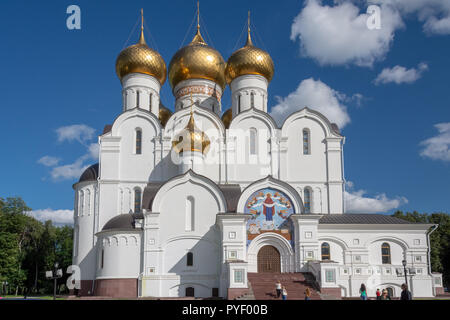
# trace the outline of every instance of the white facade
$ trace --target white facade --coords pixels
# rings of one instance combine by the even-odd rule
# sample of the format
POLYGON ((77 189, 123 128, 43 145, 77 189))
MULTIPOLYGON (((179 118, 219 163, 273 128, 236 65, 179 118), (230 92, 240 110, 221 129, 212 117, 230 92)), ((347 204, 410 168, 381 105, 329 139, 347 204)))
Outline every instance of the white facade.
POLYGON ((187 86, 214 88, 220 91, 216 96, 201 93, 177 97, 175 111, 163 128, 158 118, 160 101, 160 83, 152 76, 134 73, 123 78, 123 112, 117 117, 109 130, 99 137, 100 154, 98 171, 75 184, 75 221, 74 264, 80 265, 84 292, 96 293, 96 286, 119 283, 124 286, 136 285, 136 296, 181 297, 193 293, 196 297, 229 296, 231 289, 247 289, 247 272, 259 272, 259 251, 265 246, 273 246, 280 253, 280 272, 312 272, 322 289, 338 289, 344 297, 358 296, 360 283, 365 283, 371 296, 377 288, 392 288, 395 297, 400 294, 399 286, 404 282, 402 260, 406 260, 408 268, 414 268, 417 273, 408 280, 414 297, 429 297, 435 294, 433 276, 430 272, 428 234, 431 226, 422 224, 401 224, 393 220, 383 224, 369 214, 366 222, 349 223, 344 215, 343 137, 335 126, 321 114, 308 108, 295 112, 279 127, 267 112, 267 79, 257 75, 246 75, 236 78, 231 84, 233 119, 227 130, 221 119, 221 88, 208 80, 195 79, 182 81, 174 90, 175 94, 187 86), (204 154, 186 149, 181 158, 172 151, 172 140, 187 124, 192 113, 197 127, 206 133, 210 141, 210 150, 204 154), (255 204, 253 200, 260 191, 285 209, 272 209, 271 202, 255 204), (390 249, 389 263, 383 262, 381 248, 386 242, 390 249), (323 259, 321 246, 326 242, 329 246, 329 256, 323 259), (275 213, 281 217, 286 225, 277 227, 275 213), (328 224, 328 216, 344 217, 328 224), (261 204, 261 211, 252 209, 261 204), (260 223, 263 213, 267 219, 260 223))

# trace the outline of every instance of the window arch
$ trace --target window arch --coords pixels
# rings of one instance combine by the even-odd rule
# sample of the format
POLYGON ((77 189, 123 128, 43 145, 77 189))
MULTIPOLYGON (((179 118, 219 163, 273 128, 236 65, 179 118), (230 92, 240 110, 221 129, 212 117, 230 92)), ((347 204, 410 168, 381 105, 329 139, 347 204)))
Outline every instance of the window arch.
POLYGON ((142 154, 142 130, 140 129, 136 129, 135 149, 135 153, 138 154, 142 154))
POLYGON ((310 132, 309 129, 303 129, 303 153, 304 155, 308 155, 311 154, 310 136, 310 132))
POLYGON ((381 249, 382 260, 382 264, 391 264, 391 254, 390 245, 386 242, 382 244, 381 249))
POLYGON ((257 130, 254 128, 250 128, 250 144, 249 146, 250 150, 250 154, 252 155, 256 155, 257 153, 257 130))
POLYGON ((251 108, 254 108, 255 104, 255 93, 252 91, 250 95, 251 108))
POLYGON ((140 92, 138 89, 136 92, 136 107, 140 107, 140 92))
POLYGON ((137 213, 141 212, 141 190, 138 188, 137 187, 134 191, 135 195, 134 196, 134 212, 137 213))
POLYGON ((188 252, 187 254, 187 258, 186 265, 189 266, 193 266, 193 254, 192 252, 188 252))
POLYGON ((194 217, 195 201, 193 197, 192 196, 188 196, 186 200, 186 205, 185 230, 188 231, 194 231, 194 217))
POLYGON ((305 213, 311 213, 311 206, 312 192, 311 188, 307 187, 304 190, 304 207, 305 213))
POLYGON ((322 261, 329 260, 331 260, 330 253, 330 247, 329 243, 325 242, 321 244, 321 253, 322 261))

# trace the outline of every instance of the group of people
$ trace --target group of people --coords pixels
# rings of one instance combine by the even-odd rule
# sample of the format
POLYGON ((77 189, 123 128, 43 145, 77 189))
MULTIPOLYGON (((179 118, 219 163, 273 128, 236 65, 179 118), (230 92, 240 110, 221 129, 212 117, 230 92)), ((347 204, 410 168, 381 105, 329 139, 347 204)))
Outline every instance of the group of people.
MULTIPOLYGON (((282 297, 282 300, 287 300, 287 296, 288 294, 285 286, 282 286, 282 285, 279 280, 278 280, 276 284, 276 297, 278 298, 282 297)), ((310 300, 311 298, 311 292, 309 288, 306 288, 305 293, 305 300, 310 300)))
MULTIPOLYGON (((379 288, 377 288, 376 293, 376 300, 391 300, 391 298, 387 289, 383 289, 381 292, 379 288)), ((400 295, 400 300, 412 300, 412 296, 406 284, 402 284, 401 286, 402 290, 401 297, 400 295)), ((360 296, 361 300, 366 300, 368 299, 366 287, 364 284, 361 284, 360 291, 360 296)))

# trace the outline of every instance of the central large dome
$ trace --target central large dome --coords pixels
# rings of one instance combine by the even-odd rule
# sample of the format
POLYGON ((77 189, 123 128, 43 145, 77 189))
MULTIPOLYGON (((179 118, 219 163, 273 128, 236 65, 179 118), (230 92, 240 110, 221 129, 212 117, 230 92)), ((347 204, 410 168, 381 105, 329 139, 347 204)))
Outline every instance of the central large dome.
POLYGON ((191 43, 179 50, 173 57, 169 66, 169 81, 173 90, 177 84, 184 80, 193 79, 205 79, 210 80, 218 84, 223 90, 226 86, 225 73, 225 62, 220 53, 206 44, 198 28, 197 32, 191 43))

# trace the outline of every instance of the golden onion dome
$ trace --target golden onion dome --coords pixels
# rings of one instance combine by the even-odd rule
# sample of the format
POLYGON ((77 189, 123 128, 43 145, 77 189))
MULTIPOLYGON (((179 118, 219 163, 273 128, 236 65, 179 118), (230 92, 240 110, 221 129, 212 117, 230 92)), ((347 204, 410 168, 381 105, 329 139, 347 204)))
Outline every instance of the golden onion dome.
POLYGON ((161 104, 160 103, 159 112, 159 117, 158 117, 162 126, 165 127, 166 124, 170 117, 171 117, 172 113, 170 110, 161 104))
POLYGON ((224 114, 222 116, 222 122, 223 122, 226 129, 228 129, 232 120, 232 110, 231 108, 224 112, 224 114))
POLYGON ((116 72, 119 78, 121 79, 127 75, 133 73, 141 73, 156 77, 162 86, 166 80, 166 73, 167 71, 165 62, 160 54, 156 51, 148 47, 144 37, 143 28, 142 26, 139 42, 136 44, 128 47, 121 51, 116 61, 116 72))
POLYGON ((265 51, 254 46, 251 39, 250 30, 248 30, 248 35, 246 45, 232 54, 228 60, 225 72, 226 79, 228 84, 238 77, 244 75, 249 75, 254 74, 264 76, 269 82, 272 80, 274 73, 274 64, 270 55, 265 51))
POLYGON ((210 143, 209 137, 202 131, 196 126, 193 115, 192 111, 187 125, 181 132, 177 134, 172 142, 172 146, 175 152, 179 154, 183 153, 183 151, 200 152, 205 154, 209 151, 210 143))
POLYGON ((177 84, 184 80, 193 79, 205 79, 210 80, 216 83, 224 90, 226 83, 224 72, 225 72, 225 62, 221 55, 218 51, 207 45, 200 32, 199 26, 197 26, 197 32, 191 43, 179 50, 173 57, 169 65, 169 81, 173 90, 177 84))

